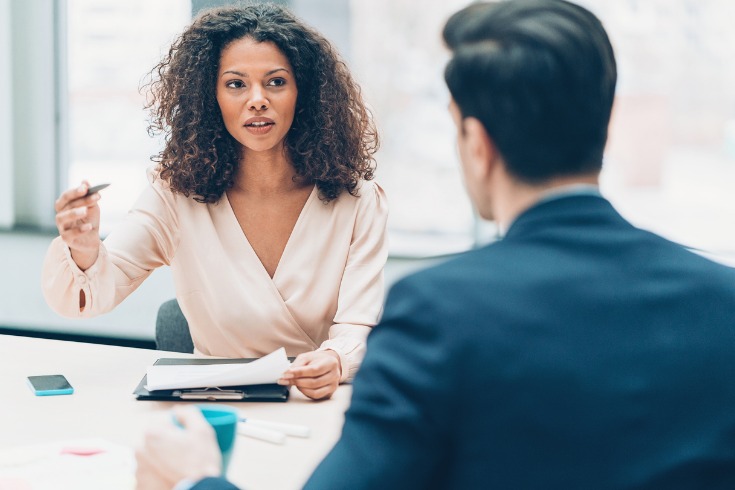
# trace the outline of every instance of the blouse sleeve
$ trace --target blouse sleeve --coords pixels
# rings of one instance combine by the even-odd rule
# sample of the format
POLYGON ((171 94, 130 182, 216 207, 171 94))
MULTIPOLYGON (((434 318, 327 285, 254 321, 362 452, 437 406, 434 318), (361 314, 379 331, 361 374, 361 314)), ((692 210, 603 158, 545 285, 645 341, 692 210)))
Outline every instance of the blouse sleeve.
POLYGON ((337 311, 328 338, 318 350, 332 349, 339 355, 342 373, 340 382, 351 381, 359 368, 365 353, 366 339, 372 328, 378 321, 381 314, 384 298, 384 286, 383 271, 388 255, 386 228, 388 213, 388 206, 384 192, 377 183, 369 182, 362 188, 356 215, 354 230, 344 273, 340 287, 337 311))
MULTIPOLYGON (((155 268, 170 262, 178 241, 178 225, 173 203, 177 197, 167 190, 159 180, 150 184, 142 193, 124 221, 101 243, 99 255, 95 263, 83 272, 74 261, 67 245, 58 237, 53 240, 46 254, 42 272, 42 289, 45 298, 50 307, 60 315, 70 317, 91 317, 110 311, 132 293, 155 268)), ((149 171, 149 178, 153 180, 153 174, 149 171)))

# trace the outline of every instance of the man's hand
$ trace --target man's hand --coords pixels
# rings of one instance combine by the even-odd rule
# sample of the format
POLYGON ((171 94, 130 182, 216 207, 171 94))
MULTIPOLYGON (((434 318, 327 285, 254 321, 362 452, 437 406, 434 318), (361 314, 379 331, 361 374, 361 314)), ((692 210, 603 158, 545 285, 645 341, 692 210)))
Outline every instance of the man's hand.
POLYGON ((278 381, 280 385, 294 385, 305 395, 315 400, 329 398, 337 389, 341 376, 341 367, 338 353, 332 350, 306 352, 297 356, 291 366, 278 381))
POLYGON ((197 480, 210 476, 219 476, 221 472, 222 460, 214 431, 198 409, 191 407, 176 407, 175 415, 183 428, 177 427, 172 423, 165 426, 152 429, 146 433, 143 446, 136 451, 137 468, 136 472, 137 490, 146 490, 171 489, 180 481, 186 479, 197 480))

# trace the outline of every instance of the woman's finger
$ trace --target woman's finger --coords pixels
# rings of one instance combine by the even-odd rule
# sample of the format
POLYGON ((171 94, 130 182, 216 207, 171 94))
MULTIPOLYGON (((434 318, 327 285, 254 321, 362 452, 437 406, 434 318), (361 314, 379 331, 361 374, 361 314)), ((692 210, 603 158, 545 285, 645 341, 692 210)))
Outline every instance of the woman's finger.
POLYGON ((62 235, 62 237, 67 238, 71 234, 75 235, 84 234, 94 229, 94 225, 86 220, 80 220, 69 224, 62 235))
POLYGON ((64 231, 61 236, 63 240, 67 243, 74 243, 78 239, 86 237, 88 233, 94 229, 93 225, 90 223, 84 223, 64 231))
POLYGON ((300 388, 299 389, 304 395, 315 400, 320 400, 329 398, 336 391, 337 385, 333 386, 330 385, 316 389, 300 388))
POLYGON ((96 193, 91 195, 71 200, 72 201, 67 202, 65 207, 56 213, 64 212, 71 209, 75 209, 83 207, 88 209, 98 205, 98 202, 101 197, 100 193, 96 193))
POLYGON ((318 360, 304 366, 289 369, 287 373, 293 378, 312 377, 318 377, 330 371, 336 364, 333 366, 327 361, 318 360))
POLYGON ((88 215, 88 211, 86 207, 82 206, 59 212, 56 216, 56 220, 57 228, 61 231, 73 228, 78 221, 88 215))
POLYGON ((300 355, 295 359, 291 366, 278 381, 279 384, 296 386, 307 397, 317 400, 329 398, 338 388, 341 375, 341 369, 339 360, 331 350, 308 352, 300 355))
POLYGON ((85 180, 80 186, 70 189, 62 193, 60 197, 55 201, 55 210, 57 213, 67 208, 71 202, 77 199, 84 197, 89 187, 88 183, 85 180))
POLYGON ((299 355, 292 364, 290 368, 285 372, 283 378, 287 379, 293 377, 315 377, 339 367, 339 359, 328 351, 313 351, 299 355))
POLYGON ((316 377, 305 377, 295 378, 291 380, 291 384, 300 388, 316 389, 334 383, 338 383, 339 379, 335 372, 328 371, 326 373, 316 377))

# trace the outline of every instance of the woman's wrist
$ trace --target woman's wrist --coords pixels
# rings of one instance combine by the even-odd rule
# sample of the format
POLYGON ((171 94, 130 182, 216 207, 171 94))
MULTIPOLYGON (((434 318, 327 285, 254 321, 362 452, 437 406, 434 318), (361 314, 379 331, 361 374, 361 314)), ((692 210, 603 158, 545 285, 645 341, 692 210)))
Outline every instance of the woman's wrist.
POLYGON ((320 351, 326 353, 334 357, 337 361, 338 371, 339 377, 341 380, 342 376, 342 362, 341 357, 338 352, 330 348, 320 351))
POLYGON ((99 256, 99 246, 96 251, 91 252, 87 251, 81 251, 71 248, 70 249, 71 256, 75 263, 76 263, 80 270, 85 271, 93 266, 99 256))

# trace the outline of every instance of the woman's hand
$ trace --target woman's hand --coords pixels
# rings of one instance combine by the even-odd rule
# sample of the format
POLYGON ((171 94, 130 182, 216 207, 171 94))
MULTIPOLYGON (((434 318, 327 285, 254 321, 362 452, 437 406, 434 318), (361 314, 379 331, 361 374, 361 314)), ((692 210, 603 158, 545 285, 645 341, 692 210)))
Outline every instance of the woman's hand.
POLYGON ((316 400, 329 398, 337 389, 341 375, 341 367, 338 354, 332 350, 306 352, 296 357, 291 366, 277 383, 283 385, 296 386, 305 396, 316 400))
POLYGON ((100 242, 99 236, 100 210, 98 204, 100 196, 98 192, 86 197, 89 184, 85 180, 80 186, 66 191, 55 201, 56 224, 62 240, 69 246, 72 257, 81 270, 85 270, 92 266, 97 259, 100 242))

